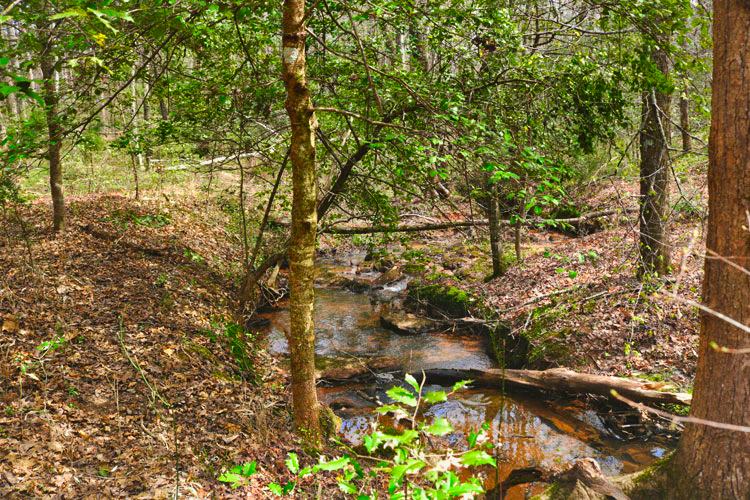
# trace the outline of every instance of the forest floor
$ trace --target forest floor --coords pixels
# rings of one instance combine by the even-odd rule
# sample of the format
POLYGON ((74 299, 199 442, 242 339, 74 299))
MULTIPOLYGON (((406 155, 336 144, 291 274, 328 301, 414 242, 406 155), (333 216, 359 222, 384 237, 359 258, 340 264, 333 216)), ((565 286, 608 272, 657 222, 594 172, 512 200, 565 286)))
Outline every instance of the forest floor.
POLYGON ((24 209, 25 229, 16 224, 0 240, 0 498, 55 497, 66 498, 167 498, 176 492, 193 497, 232 496, 229 487, 215 480, 228 465, 257 459, 259 472, 236 494, 245 499, 266 496, 266 483, 285 478, 284 458, 297 442, 292 434, 284 380, 273 359, 258 350, 248 351, 246 359, 230 355, 236 332, 231 322, 231 283, 228 263, 239 262, 236 245, 228 245, 222 213, 207 212, 204 206, 133 201, 123 196, 92 196, 69 200, 70 225, 64 234, 54 239, 48 228, 51 213, 45 203, 35 203, 24 209))
MULTIPOLYGON (((233 223, 227 213, 194 200, 135 202, 122 194, 70 197, 68 231, 55 239, 49 230, 50 210, 43 198, 21 209, 22 225, 12 213, 5 213, 8 229, 0 240, 0 496, 123 497, 168 497, 176 491, 199 497, 215 495, 256 498, 268 495, 265 485, 289 476, 283 461, 287 452, 299 447, 291 429, 285 376, 276 361, 249 341, 246 356, 236 356, 237 331, 232 322, 232 292, 242 255, 238 237, 226 229, 233 223), (228 465, 257 459, 259 472, 236 492, 215 480, 228 465)), ((539 366, 565 365, 588 372, 639 376, 685 388, 690 385, 696 362, 697 312, 664 293, 677 290, 686 298, 698 299, 702 262, 693 254, 702 252, 700 218, 678 214, 673 227, 675 273, 665 287, 656 282, 641 285, 635 276, 636 243, 630 217, 610 218, 598 232, 577 238, 542 230, 524 231, 522 263, 513 263, 502 277, 486 282, 489 259, 484 239, 463 232, 436 232, 386 245, 370 239, 393 263, 423 279, 453 284, 479 295, 518 331, 532 332, 534 362, 539 366)), ((352 238, 324 236, 320 245, 323 251, 352 248, 352 238)), ((592 207, 611 206, 613 190, 587 200, 592 207)), ((617 196, 632 189, 623 185, 617 196)))

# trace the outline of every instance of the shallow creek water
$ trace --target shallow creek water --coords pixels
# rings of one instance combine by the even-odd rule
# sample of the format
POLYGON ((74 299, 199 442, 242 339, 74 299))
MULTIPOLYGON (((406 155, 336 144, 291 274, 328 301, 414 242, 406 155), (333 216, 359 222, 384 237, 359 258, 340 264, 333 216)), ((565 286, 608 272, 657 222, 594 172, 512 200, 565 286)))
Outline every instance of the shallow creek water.
MULTIPOLYGON (((619 438, 617 431, 608 426, 606 418, 581 400, 551 399, 535 394, 504 394, 501 388, 496 389, 467 389, 444 403, 433 406, 426 413, 425 417, 444 416, 452 423, 457 432, 448 437, 450 444, 460 449, 468 432, 488 421, 492 438, 497 448, 498 474, 485 487, 491 487, 516 468, 532 466, 555 468, 585 457, 597 459, 605 474, 611 475, 638 471, 666 453, 671 445, 666 438, 650 435, 628 440, 619 438)), ((357 358, 384 358, 397 361, 407 370, 435 368, 489 368, 497 365, 489 355, 487 341, 478 335, 460 335, 453 333, 435 333, 409 336, 399 335, 380 326, 380 315, 390 305, 373 299, 370 295, 340 289, 321 287, 316 290, 316 345, 317 363, 321 368, 351 362, 357 358)), ((386 390, 400 381, 386 375, 373 384, 355 383, 333 387, 319 387, 319 394, 323 403, 330 405, 342 419, 340 433, 344 439, 355 445, 360 443, 373 419, 374 400, 387 401, 386 390)), ((285 335, 289 327, 288 309, 282 308, 265 316, 271 321, 267 329, 268 347, 271 352, 281 354, 289 352, 285 335)), ((542 484, 512 487, 505 498, 520 498, 543 489, 542 484)), ((348 273, 354 269, 333 267, 329 263, 325 268, 327 272, 348 273)), ((403 286, 398 283, 391 291, 396 295, 403 286)))

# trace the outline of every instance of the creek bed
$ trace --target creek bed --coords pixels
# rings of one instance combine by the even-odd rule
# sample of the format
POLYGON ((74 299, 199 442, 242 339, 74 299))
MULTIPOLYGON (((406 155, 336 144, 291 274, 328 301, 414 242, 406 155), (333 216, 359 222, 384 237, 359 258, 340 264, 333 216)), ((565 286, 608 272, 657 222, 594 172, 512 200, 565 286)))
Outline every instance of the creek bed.
MULTIPOLYGON (((606 475, 634 472, 644 468, 665 455, 674 446, 670 437, 641 428, 636 417, 626 435, 612 420, 627 421, 630 411, 597 410, 583 400, 551 398, 537 394, 504 393, 501 388, 463 390, 446 402, 433 406, 425 413, 425 417, 442 416, 451 421, 456 432, 448 437, 450 444, 460 449, 468 432, 488 421, 492 439, 497 448, 498 476, 485 487, 492 487, 497 479, 502 480, 514 469, 524 467, 559 468, 581 458, 590 457, 596 459, 606 475)), ((381 326, 380 318, 392 305, 373 299, 370 295, 324 286, 316 290, 315 316, 316 330, 316 362, 320 369, 349 363, 359 358, 383 359, 408 371, 433 368, 482 369, 495 367, 487 340, 481 335, 438 332, 415 335, 400 335, 381 326)), ((333 387, 319 387, 321 403, 329 405, 342 419, 340 435, 355 446, 369 430, 377 400, 387 402, 386 389, 401 382, 386 375, 371 383, 354 382, 333 387)), ((286 334, 289 329, 289 310, 283 305, 279 309, 264 315, 270 322, 266 332, 269 352, 281 355, 288 353, 286 334)), ((526 494, 539 492, 543 485, 519 485, 507 493, 506 499, 523 498, 526 494)), ((325 267, 329 274, 333 267, 325 267)), ((428 390, 441 388, 433 385, 428 390)))

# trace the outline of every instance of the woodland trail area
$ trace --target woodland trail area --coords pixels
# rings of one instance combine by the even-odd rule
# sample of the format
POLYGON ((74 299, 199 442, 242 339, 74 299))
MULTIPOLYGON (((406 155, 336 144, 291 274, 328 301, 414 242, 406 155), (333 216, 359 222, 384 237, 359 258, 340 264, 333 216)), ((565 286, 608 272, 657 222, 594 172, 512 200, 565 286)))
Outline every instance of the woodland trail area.
MULTIPOLYGON (((229 494, 229 488, 216 483, 216 474, 229 464, 255 459, 264 473, 254 476, 246 493, 285 473, 282 465, 287 448, 275 444, 293 442, 284 370, 261 347, 260 337, 249 341, 246 366, 231 354, 232 338, 223 335, 232 312, 231 266, 241 248, 226 245, 227 214, 199 201, 135 201, 119 195, 78 196, 70 206, 77 219, 64 235, 53 238, 41 222, 5 235, 0 244, 0 293, 3 412, 0 416, 0 460, 4 495, 63 495, 156 496, 172 494, 176 487, 188 495, 229 494)), ((469 247, 460 244, 461 233, 441 232, 438 241, 455 238, 432 269, 413 265, 415 260, 432 260, 430 235, 392 250, 390 266, 420 275, 439 274, 441 282, 459 283, 455 275, 465 270, 461 286, 479 294, 516 325, 529 321, 529 310, 553 311, 554 317, 541 341, 536 366, 568 365, 585 372, 652 379, 654 388, 683 386, 694 370, 694 318, 686 310, 678 317, 675 303, 638 291, 628 270, 618 266, 628 243, 616 240, 627 230, 618 223, 579 239, 550 232, 533 232, 528 249, 539 246, 560 255, 571 255, 570 269, 577 270, 577 280, 554 270, 560 264, 540 249, 502 279, 486 284, 469 247), (601 258, 580 263, 574 255, 595 251, 601 258), (571 297, 556 295, 544 296, 549 290, 571 290, 571 297), (554 313, 557 307, 578 311, 576 315, 554 313), (670 338, 669 349, 660 348, 660 338, 670 338)), ((45 221, 49 210, 44 203, 33 203, 22 215, 26 221, 45 221)), ((323 242, 322 255, 347 251, 327 235, 323 242)), ((687 267, 681 279, 685 287, 699 279, 698 273, 687 267)))

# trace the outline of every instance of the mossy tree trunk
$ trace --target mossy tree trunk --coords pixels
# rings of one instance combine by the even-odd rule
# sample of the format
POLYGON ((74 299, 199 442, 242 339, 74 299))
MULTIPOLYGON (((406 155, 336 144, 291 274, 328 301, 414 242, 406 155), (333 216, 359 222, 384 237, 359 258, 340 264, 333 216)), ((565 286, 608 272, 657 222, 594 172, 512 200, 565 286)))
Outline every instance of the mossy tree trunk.
MULTIPOLYGON (((666 274, 670 266, 670 255, 668 243, 669 189, 670 170, 668 149, 669 145, 669 115, 671 95, 654 84, 650 89, 644 91, 642 99, 643 105, 643 121, 640 136, 640 152, 641 156, 640 177, 640 260, 639 275, 666 274)), ((669 56, 662 47, 656 47, 652 54, 653 61, 656 67, 665 77, 669 77, 670 69, 669 56)), ((668 39, 661 43, 668 43, 668 39)))
POLYGON ((291 138, 290 155, 293 179, 292 225, 289 250, 290 272, 290 311, 291 329, 289 336, 292 378, 292 390, 295 425, 309 446, 318 447, 321 442, 320 410, 316 392, 315 374, 314 329, 314 258, 317 228, 316 195, 316 162, 315 133, 316 121, 306 77, 306 60, 305 47, 306 33, 304 24, 305 10, 305 0, 284 0, 282 25, 283 33, 283 77, 287 93, 285 105, 291 124, 291 138))
MULTIPOLYGON (((746 0, 717 0, 714 4, 714 51, 712 111, 708 181, 709 197, 709 213, 703 298, 707 307, 744 325, 750 325, 750 236, 748 229, 750 208, 750 66, 750 4, 746 0)), ((750 498, 750 433, 698 424, 687 424, 672 464, 671 498, 696 499, 750 498)), ((750 426, 750 355, 725 352, 720 348, 745 349, 750 345, 749 333, 708 312, 702 316, 698 363, 691 417, 738 426, 750 426)))

